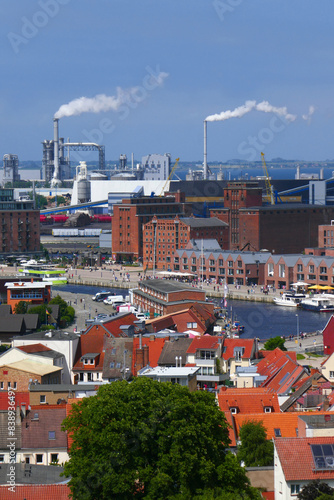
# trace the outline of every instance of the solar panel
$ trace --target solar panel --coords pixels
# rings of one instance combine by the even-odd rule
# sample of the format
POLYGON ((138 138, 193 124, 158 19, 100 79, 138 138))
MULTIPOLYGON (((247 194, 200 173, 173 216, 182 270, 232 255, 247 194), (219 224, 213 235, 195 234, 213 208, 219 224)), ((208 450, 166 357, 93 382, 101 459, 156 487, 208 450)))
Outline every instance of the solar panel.
POLYGON ((327 469, 334 469, 334 445, 330 444, 320 444, 316 445, 311 445, 311 448, 313 456, 315 468, 318 470, 327 469))

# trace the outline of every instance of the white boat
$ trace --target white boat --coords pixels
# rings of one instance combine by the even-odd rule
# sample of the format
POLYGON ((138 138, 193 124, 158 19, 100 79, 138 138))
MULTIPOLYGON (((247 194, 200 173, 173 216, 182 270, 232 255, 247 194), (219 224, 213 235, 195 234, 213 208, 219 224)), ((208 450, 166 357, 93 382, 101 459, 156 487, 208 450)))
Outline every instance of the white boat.
POLYGON ((317 312, 333 312, 334 310, 334 302, 332 299, 325 297, 322 295, 314 295, 316 296, 306 298, 302 300, 301 305, 303 309, 312 311, 317 312))
POLYGON ((288 307, 299 307, 302 301, 302 300, 306 298, 306 294, 301 294, 288 292, 284 292, 281 297, 276 297, 274 298, 274 302, 276 305, 288 307))
POLYGON ((55 267, 54 265, 40 264, 35 261, 31 260, 23 264, 19 269, 19 276, 29 276, 37 279, 42 281, 46 281, 56 285, 61 284, 67 284, 66 270, 55 267))

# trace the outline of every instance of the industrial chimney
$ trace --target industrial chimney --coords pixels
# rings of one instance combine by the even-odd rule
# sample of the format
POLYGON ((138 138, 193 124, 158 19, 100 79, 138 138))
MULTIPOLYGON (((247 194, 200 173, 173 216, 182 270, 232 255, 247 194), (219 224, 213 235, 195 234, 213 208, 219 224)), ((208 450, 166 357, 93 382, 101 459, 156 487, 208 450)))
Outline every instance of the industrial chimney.
POLYGON ((51 182, 51 186, 55 186, 60 183, 59 174, 59 119, 54 117, 54 170, 53 177, 51 182))
POLYGON ((204 161, 203 166, 204 176, 204 180, 208 179, 207 178, 207 122, 208 121, 204 120, 204 161))

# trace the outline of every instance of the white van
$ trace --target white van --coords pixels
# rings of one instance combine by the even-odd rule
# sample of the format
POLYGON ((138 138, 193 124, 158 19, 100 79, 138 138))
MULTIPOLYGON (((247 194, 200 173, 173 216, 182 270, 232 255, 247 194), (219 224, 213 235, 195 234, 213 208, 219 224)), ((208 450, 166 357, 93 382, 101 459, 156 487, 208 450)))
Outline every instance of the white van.
POLYGON ((93 299, 91 300, 98 302, 102 302, 102 301, 110 296, 110 292, 104 291, 100 292, 99 292, 91 298, 93 299))
POLYGON ((119 302, 123 303, 124 301, 124 299, 122 295, 109 295, 103 302, 108 305, 112 305, 117 302, 119 302))

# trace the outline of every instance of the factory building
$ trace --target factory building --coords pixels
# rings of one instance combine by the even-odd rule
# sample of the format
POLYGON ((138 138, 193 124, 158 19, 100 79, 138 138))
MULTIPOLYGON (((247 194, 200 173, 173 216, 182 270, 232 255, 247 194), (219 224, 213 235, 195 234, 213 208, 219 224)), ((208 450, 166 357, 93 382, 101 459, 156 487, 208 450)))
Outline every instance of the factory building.
POLYGON ((14 184, 13 183, 20 180, 20 176, 18 172, 19 164, 18 156, 17 155, 9 154, 5 154, 3 158, 3 176, 2 183, 3 187, 8 183, 14 184))
POLYGON ((144 171, 144 180, 167 180, 170 174, 171 156, 168 152, 162 155, 160 154, 152 154, 142 157, 142 167, 144 171))
MULTIPOLYGON (((42 144, 43 146, 42 169, 41 175, 43 179, 47 182, 51 182, 54 175, 54 155, 55 145, 54 140, 44 140, 42 144)), ((68 156, 65 156, 64 143, 64 138, 59 138, 59 159, 58 157, 59 165, 59 180, 70 179, 71 175, 70 161, 68 156)))

